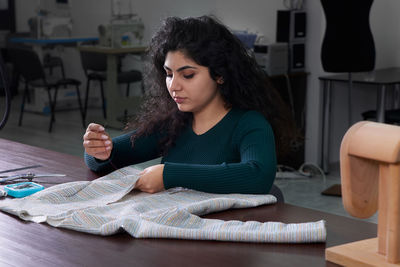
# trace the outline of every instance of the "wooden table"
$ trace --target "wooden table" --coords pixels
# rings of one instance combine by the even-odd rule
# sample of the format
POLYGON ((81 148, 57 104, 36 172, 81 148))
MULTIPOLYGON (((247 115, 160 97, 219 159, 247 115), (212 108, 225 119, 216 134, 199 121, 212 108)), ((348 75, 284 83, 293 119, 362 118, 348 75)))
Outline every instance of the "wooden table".
MULTIPOLYGON (((230 220, 280 221, 287 223, 314 221, 322 219, 326 220, 328 235, 327 243, 301 244, 268 244, 162 239, 136 239, 125 233, 105 237, 92 235, 65 229, 55 228, 45 224, 39 224, 23 221, 14 216, 0 212, 0 266, 140 266, 216 266, 220 267, 227 266, 338 266, 329 262, 325 262, 324 254, 327 247, 377 236, 375 224, 282 203, 254 208, 231 210, 208 215, 203 217, 230 220)), ((32 170, 37 173, 49 172, 58 173, 65 173, 67 177, 47 178, 41 178, 36 181, 45 186, 50 186, 54 183, 94 179, 99 176, 88 170, 81 158, 5 140, 0 138, 0 171, 8 169, 38 164, 43 166, 32 170)))
POLYGON ((37 52, 40 59, 43 60, 44 56, 44 51, 42 50, 47 48, 52 49, 57 46, 68 47, 66 46, 76 47, 78 44, 86 42, 93 42, 98 41, 99 37, 82 37, 77 36, 73 37, 60 37, 42 38, 20 37, 14 37, 10 39, 10 42, 16 44, 24 44, 32 47, 37 52))
POLYGON ((107 120, 107 126, 110 127, 120 129, 125 126, 120 122, 116 118, 124 115, 124 111, 130 108, 139 106, 141 102, 141 97, 133 96, 129 97, 129 98, 121 96, 118 89, 117 74, 118 66, 118 56, 125 54, 142 54, 146 51, 147 47, 143 46, 133 47, 117 48, 84 45, 86 46, 79 46, 78 49, 82 51, 105 54, 107 55, 107 75, 106 90, 105 94, 107 102, 106 106, 107 120))
POLYGON ((41 38, 17 37, 14 37, 9 40, 13 43, 19 43, 35 45, 49 46, 50 45, 63 45, 67 46, 68 45, 75 46, 79 43, 84 42, 98 41, 99 37, 68 37, 60 38, 62 37, 41 38))

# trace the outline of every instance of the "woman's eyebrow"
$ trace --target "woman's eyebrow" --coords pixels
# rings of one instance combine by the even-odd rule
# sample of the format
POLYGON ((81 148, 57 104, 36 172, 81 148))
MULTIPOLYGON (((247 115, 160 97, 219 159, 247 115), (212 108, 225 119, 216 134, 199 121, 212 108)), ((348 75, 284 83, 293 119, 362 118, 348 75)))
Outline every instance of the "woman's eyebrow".
MULTIPOLYGON (((184 71, 182 70, 189 69, 197 69, 196 67, 188 65, 184 65, 186 66, 183 66, 177 69, 177 72, 184 71)), ((171 68, 167 67, 169 66, 164 65, 164 69, 169 70, 167 71, 172 71, 171 68)))

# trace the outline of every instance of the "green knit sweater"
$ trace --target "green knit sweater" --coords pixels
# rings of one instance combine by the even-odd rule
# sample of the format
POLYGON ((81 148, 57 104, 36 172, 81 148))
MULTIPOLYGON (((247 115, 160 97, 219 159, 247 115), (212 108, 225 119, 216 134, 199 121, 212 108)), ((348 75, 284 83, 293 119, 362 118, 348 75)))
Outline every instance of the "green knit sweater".
MULTIPOLYGON (((205 192, 218 193, 236 193, 259 194, 268 193, 274 181, 276 170, 276 156, 273 132, 270 125, 262 115, 255 111, 246 111, 233 108, 228 113, 219 123, 205 133, 200 135, 195 134, 189 124, 177 139, 174 145, 162 159, 164 166, 163 179, 165 188, 183 187, 205 192)), ((105 161, 98 160, 89 155, 85 154, 85 163, 94 171, 113 171, 116 165, 119 168, 153 159, 161 156, 158 147, 160 134, 156 133, 136 140, 133 149, 130 139, 132 132, 113 138, 113 149, 110 158, 105 161)))

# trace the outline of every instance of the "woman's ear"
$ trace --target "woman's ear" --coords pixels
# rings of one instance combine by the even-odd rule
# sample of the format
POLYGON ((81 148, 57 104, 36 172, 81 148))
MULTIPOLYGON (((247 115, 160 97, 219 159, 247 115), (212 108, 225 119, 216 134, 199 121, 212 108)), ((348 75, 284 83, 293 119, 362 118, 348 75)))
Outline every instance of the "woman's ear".
POLYGON ((218 77, 216 81, 218 85, 219 84, 223 84, 224 82, 224 80, 222 76, 221 76, 219 77, 218 77))

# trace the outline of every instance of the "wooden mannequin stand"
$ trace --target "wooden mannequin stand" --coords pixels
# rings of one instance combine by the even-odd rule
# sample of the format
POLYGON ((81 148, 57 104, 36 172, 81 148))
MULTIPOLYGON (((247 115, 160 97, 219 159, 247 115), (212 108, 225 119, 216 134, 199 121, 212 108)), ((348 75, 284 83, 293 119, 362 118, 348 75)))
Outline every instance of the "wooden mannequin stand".
POLYGON ((360 218, 367 218, 373 215, 379 207, 378 224, 378 237, 337 246, 326 249, 326 260, 345 266, 400 266, 400 127, 379 123, 363 121, 355 124, 346 133, 342 141, 340 152, 342 195, 344 207, 352 216, 360 218))

